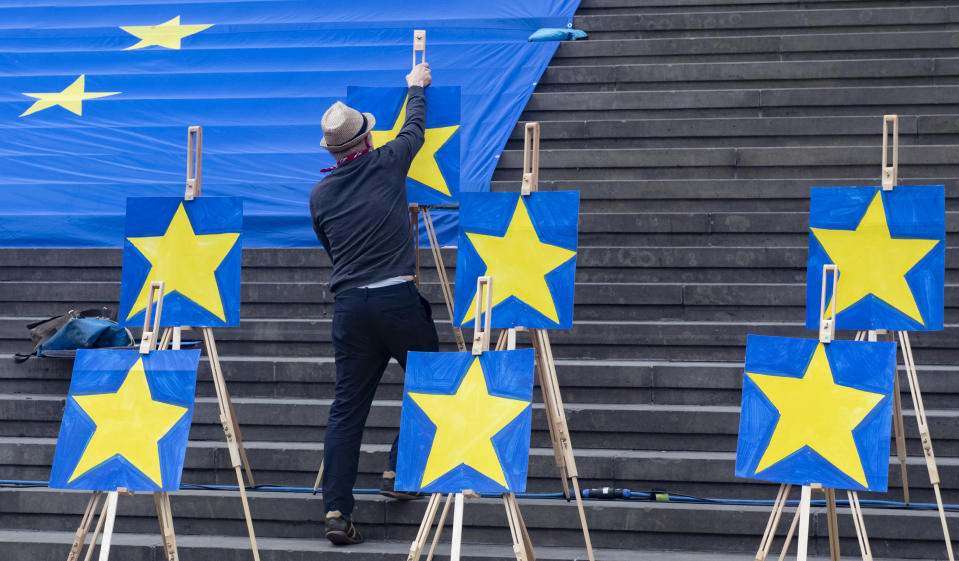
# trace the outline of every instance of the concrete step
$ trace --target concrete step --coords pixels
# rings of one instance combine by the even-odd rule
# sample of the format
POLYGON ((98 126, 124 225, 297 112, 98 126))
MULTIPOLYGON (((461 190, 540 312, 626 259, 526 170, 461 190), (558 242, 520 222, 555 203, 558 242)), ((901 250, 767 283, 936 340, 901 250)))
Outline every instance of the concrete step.
MULTIPOLYGON (((409 541, 373 540, 346 548, 334 546, 322 538, 258 538, 259 550, 263 559, 283 559, 294 558, 301 561, 318 560, 380 561, 386 558, 401 558, 409 552, 409 541)), ((68 551, 73 539, 73 532, 34 531, 0 531, 0 555, 10 559, 58 559, 68 551)), ((185 559, 204 559, 208 561, 233 561, 250 556, 248 538, 235 536, 187 535, 177 537, 178 552, 185 559)), ((741 559, 742 555, 675 551, 595 549, 596 558, 605 561, 732 561, 741 559)), ((153 561, 162 557, 163 547, 156 533, 114 533, 112 551, 117 557, 129 561, 153 561)), ((463 561, 513 561, 515 557, 510 545, 463 543, 462 555, 463 561)), ((582 548, 534 546, 537 558, 546 561, 578 561, 586 558, 582 548)), ((438 546, 436 552, 439 558, 448 558, 450 546, 445 543, 438 546)), ((894 559, 877 559, 877 561, 902 561, 894 559)))
MULTIPOLYGON (((565 409, 575 449, 686 450, 696 451, 735 451, 739 422, 739 406, 608 404, 566 404, 565 409)), ((234 403, 245 441, 286 442, 322 442, 331 399, 261 398, 235 398, 234 403)), ((0 394, 0 436, 55 438, 58 433, 65 398, 61 396, 18 394, 0 394)), ((951 409, 927 409, 930 431, 934 435, 937 454, 944 457, 959 456, 959 411, 951 409)), ((395 437, 400 417, 400 401, 381 400, 375 402, 366 425, 365 440, 373 444, 390 444, 395 437)), ((197 398, 190 438, 197 440, 219 440, 223 435, 215 398, 197 398)), ((533 447, 551 446, 541 403, 533 405, 533 447)), ((913 430, 906 430, 910 449, 918 445, 913 430)), ((907 426, 915 427, 915 421, 908 421, 913 413, 906 411, 907 426)))
MULTIPOLYGON (((565 403, 607 404, 613 410, 617 404, 739 405, 743 367, 740 356, 739 362, 676 362, 633 360, 610 361, 596 360, 557 360, 557 373, 565 403)), ((264 357, 222 356, 221 363, 231 394, 236 397, 331 399, 335 373, 332 358, 264 357)), ((22 364, 14 364, 9 355, 0 355, 0 376, 5 392, 16 394, 67 395, 73 361, 69 359, 32 359, 22 364)), ((945 409, 952 407, 959 392, 959 367, 918 364, 917 368, 920 376, 924 402, 927 407, 945 409)), ((404 376, 398 365, 391 361, 377 390, 377 398, 383 400, 401 400, 404 376)), ((207 398, 215 395, 207 362, 204 358, 200 363, 196 395, 207 398)), ((912 407, 907 385, 901 384, 904 407, 912 407)), ((540 400, 537 387, 534 399, 540 400)))
MULTIPOLYGON (((777 484, 734 477, 735 452, 615 450, 599 450, 579 448, 575 452, 581 488, 613 487, 630 489, 635 492, 655 489, 677 495, 755 500, 767 500, 776 494, 777 484)), ((280 486, 311 488, 322 456, 322 443, 280 443, 249 441, 246 447, 257 485, 265 487, 280 486)), ((48 479, 56 442, 55 438, 0 437, 0 480, 44 481, 48 479)), ((236 479, 224 444, 216 441, 191 441, 187 451, 183 476, 183 485, 236 485, 236 479)), ((560 493, 562 485, 551 448, 532 448, 530 457, 527 493, 560 493)), ((388 445, 367 444, 362 447, 356 489, 379 489, 382 472, 387 465, 388 445)), ((928 482, 928 471, 920 449, 916 446, 907 462, 912 502, 935 502, 934 492, 928 482)), ((946 503, 959 503, 959 458, 940 455, 936 458, 946 503)), ((893 450, 890 454, 889 493, 862 493, 862 499, 903 500, 900 467, 893 450)))
POLYGON ((903 85, 934 85, 937 78, 955 76, 956 58, 911 57, 837 60, 701 62, 690 63, 612 64, 565 65, 548 68, 540 82, 539 92, 666 90, 677 89, 677 83, 690 90, 711 90, 727 88, 769 88, 843 86, 861 87, 903 85))
MULTIPOLYGON (((753 554, 769 515, 769 506, 712 505, 631 501, 589 501, 587 514, 593 543, 597 548, 672 550, 753 554)), ((873 552, 878 557, 940 557, 943 545, 936 512, 864 508, 864 514, 873 552)), ((33 530, 39 526, 50 532, 72 532, 76 527, 89 494, 39 489, 1 489, 0 518, 6 531, 33 530), (11 507, 35 514, 31 516, 10 516, 11 507)), ((291 538, 317 540, 321 537, 322 502, 313 495, 254 491, 249 495, 258 538, 291 538)), ((170 495, 177 536, 229 536, 240 538, 246 535, 237 493, 220 491, 181 491, 170 495)), ((539 547, 562 547, 582 549, 582 536, 575 507, 561 500, 521 499, 519 503, 533 543, 539 547)), ((378 497, 360 495, 353 516, 369 539, 405 541, 412 540, 426 505, 424 500, 407 503, 387 502, 378 497)), ((491 544, 510 544, 500 500, 496 499, 470 500, 464 511, 464 541, 491 544)), ((155 532, 156 518, 152 498, 142 494, 119 501, 117 531, 143 534, 155 532)), ((827 551, 825 509, 816 507, 810 525, 811 551, 820 555, 827 551)), ((842 553, 852 555, 857 547, 850 516, 839 516, 842 553)), ((950 515, 950 526, 959 526, 959 517, 950 515)), ((584 558, 584 550, 570 558, 584 558)), ((783 518, 791 518, 791 507, 783 518)))
MULTIPOLYGON (((792 172, 799 174, 811 168, 820 168, 822 172, 831 176, 859 177, 870 167, 875 168, 876 150, 874 146, 820 147, 796 147, 685 148, 667 149, 636 149, 622 148, 594 151, 567 149, 554 149, 540 153, 542 179, 633 179, 636 173, 641 173, 651 178, 667 176, 696 178, 711 174, 718 178, 753 177, 776 175, 787 177, 792 172)), ((952 163, 959 157, 959 147, 944 145, 940 146, 900 146, 900 162, 909 161, 909 165, 900 165, 900 170, 911 175, 921 171, 948 176, 959 176, 959 167, 952 163)), ((523 153, 519 150, 508 150, 503 152, 494 180, 521 174, 523 153)))
POLYGON ((867 8, 860 7, 846 8, 777 9, 765 11, 715 12, 701 11, 694 13, 622 13, 603 15, 579 15, 574 18, 574 25, 598 39, 654 37, 682 37, 748 35, 783 35, 809 33, 828 33, 926 29, 937 31, 948 29, 959 17, 952 6, 926 5, 867 8))
POLYGON ((556 68, 569 65, 638 63, 647 62, 710 62, 844 59, 888 57, 893 58, 954 56, 957 50, 959 32, 954 30, 932 31, 890 31, 886 30, 867 33, 810 33, 799 35, 773 35, 681 38, 597 39, 593 37, 588 41, 565 42, 560 45, 549 67, 556 68))
MULTIPOLYGON (((692 321, 718 320, 735 317, 740 320, 788 320, 805 316, 806 283, 708 282, 662 283, 581 283, 576 286, 574 316, 577 321, 622 321, 682 319, 692 321)), ((64 310, 116 305, 116 297, 119 293, 119 283, 53 283, 56 294, 41 298, 42 288, 30 282, 0 282, 0 292, 11 293, 11 301, 0 301, 0 317, 47 317, 64 310)), ((286 285, 266 283, 246 283, 240 321, 259 319, 327 319, 333 316, 333 298, 320 296, 325 290, 325 283, 293 283, 286 285)), ((448 321, 448 312, 438 287, 422 284, 421 291, 432 304, 434 319, 448 321)), ((754 234, 662 235, 636 234, 632 237, 653 238, 675 236, 682 239, 713 240, 745 239, 754 234)), ((959 284, 947 283, 945 287, 945 303, 947 319, 959 311, 959 284)), ((807 234, 768 234, 769 247, 805 241, 807 234)), ((19 333, 25 344, 28 338, 25 330, 19 333)), ((751 280, 751 275, 744 273, 741 278, 751 280)), ((9 338, 17 339, 15 330, 9 338)))
MULTIPOLYGON (((877 146, 878 140, 876 118, 853 116, 824 119, 813 117, 680 119, 638 119, 567 121, 545 121, 541 123, 542 148, 546 150, 570 148, 588 149, 677 147, 700 148, 772 147, 877 146)), ((956 118, 948 115, 921 117, 900 115, 900 145, 935 145, 952 144, 959 135, 959 125, 956 118)), ((510 150, 522 148, 525 123, 519 123, 512 133, 506 148, 510 150)))
POLYGON ((521 119, 528 121, 540 120, 672 118, 705 118, 811 116, 847 116, 878 115, 891 110, 907 114, 943 114, 956 112, 956 85, 918 86, 895 86, 719 89, 705 90, 687 89, 603 92, 540 92, 532 95, 521 119))

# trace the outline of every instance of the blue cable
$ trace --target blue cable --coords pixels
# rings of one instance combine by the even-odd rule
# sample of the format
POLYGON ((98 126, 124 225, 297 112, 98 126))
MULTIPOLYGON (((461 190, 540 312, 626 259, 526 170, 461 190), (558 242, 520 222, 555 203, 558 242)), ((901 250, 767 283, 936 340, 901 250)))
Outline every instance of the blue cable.
MULTIPOLYGON (((642 492, 623 489, 623 495, 618 499, 632 501, 653 501, 695 504, 739 505, 744 506, 772 506, 775 501, 764 499, 741 499, 707 498, 673 494, 664 491, 642 492)), ((934 503, 911 503, 874 499, 859 500, 861 505, 879 508, 890 508, 912 510, 922 510, 937 509, 938 505, 934 503)), ((266 492, 313 493, 313 489, 309 487, 259 485, 248 489, 253 492, 259 491, 266 492)), ((180 490, 211 490, 238 491, 238 485, 192 484, 182 484, 180 490)), ((0 480, 0 487, 16 487, 25 488, 48 487, 48 481, 8 480, 0 480)), ((533 499, 567 499, 562 492, 554 493, 517 493, 516 498, 533 499)), ((379 495, 379 489, 353 489, 353 494, 379 495)), ((610 500, 590 497, 588 488, 582 491, 583 498, 599 501, 610 500)), ((959 504, 944 504, 945 509, 951 511, 959 511, 959 504)), ((815 506, 823 506, 827 503, 823 500, 815 500, 810 503, 815 506)), ((501 495, 494 493, 484 493, 483 498, 497 498, 501 495)), ((798 506, 799 500, 789 500, 786 504, 790 506, 798 506)), ((836 500, 837 505, 848 505, 848 500, 836 500)), ((321 487, 317 492, 323 492, 321 487)))

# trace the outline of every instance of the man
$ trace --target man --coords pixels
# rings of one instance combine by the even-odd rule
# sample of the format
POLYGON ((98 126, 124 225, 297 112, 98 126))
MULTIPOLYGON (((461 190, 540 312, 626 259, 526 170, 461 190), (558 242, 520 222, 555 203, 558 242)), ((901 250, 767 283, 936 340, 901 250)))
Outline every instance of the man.
MULTIPOLYGON (((377 386, 391 356, 405 369, 407 351, 438 351, 438 341, 428 302, 422 298, 413 282, 415 257, 405 186, 406 178, 412 160, 424 142, 426 105, 423 89, 431 84, 430 66, 422 62, 406 78, 409 89, 405 124, 395 139, 374 150, 369 133, 376 123, 370 113, 361 113, 339 102, 328 108, 321 121, 324 136, 321 143, 338 162, 313 189, 309 202, 315 233, 334 264, 329 286, 335 297, 332 333, 336 371, 335 396, 330 412, 324 446, 323 500, 326 513, 326 537, 336 545, 355 544, 363 540, 351 519, 354 503, 352 489, 356 479, 362 433, 377 386)), ((415 496, 394 491, 397 443, 394 439, 381 490, 383 494, 402 500, 415 496)))

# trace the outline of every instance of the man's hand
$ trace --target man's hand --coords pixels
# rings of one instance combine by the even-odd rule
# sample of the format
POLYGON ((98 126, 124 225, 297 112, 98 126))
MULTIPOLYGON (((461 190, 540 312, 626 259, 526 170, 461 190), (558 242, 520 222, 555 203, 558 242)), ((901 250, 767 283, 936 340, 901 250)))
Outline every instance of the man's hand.
POLYGON ((416 86, 427 87, 432 83, 431 75, 431 71, 428 63, 424 62, 415 66, 410 73, 406 76, 406 80, 409 87, 416 86))

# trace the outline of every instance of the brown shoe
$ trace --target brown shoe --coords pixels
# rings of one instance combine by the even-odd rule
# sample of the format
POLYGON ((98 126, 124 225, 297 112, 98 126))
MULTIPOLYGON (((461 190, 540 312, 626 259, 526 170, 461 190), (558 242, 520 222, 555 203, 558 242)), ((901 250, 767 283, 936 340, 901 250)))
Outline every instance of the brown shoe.
POLYGON ((326 514, 325 527, 325 535, 327 539, 335 545, 349 545, 361 543, 365 540, 358 531, 350 518, 343 517, 340 511, 331 511, 326 514))
POLYGON ((381 483, 380 494, 396 500, 404 501, 420 499, 420 498, 424 497, 424 493, 418 492, 407 492, 395 490, 395 472, 384 472, 383 478, 381 483))

